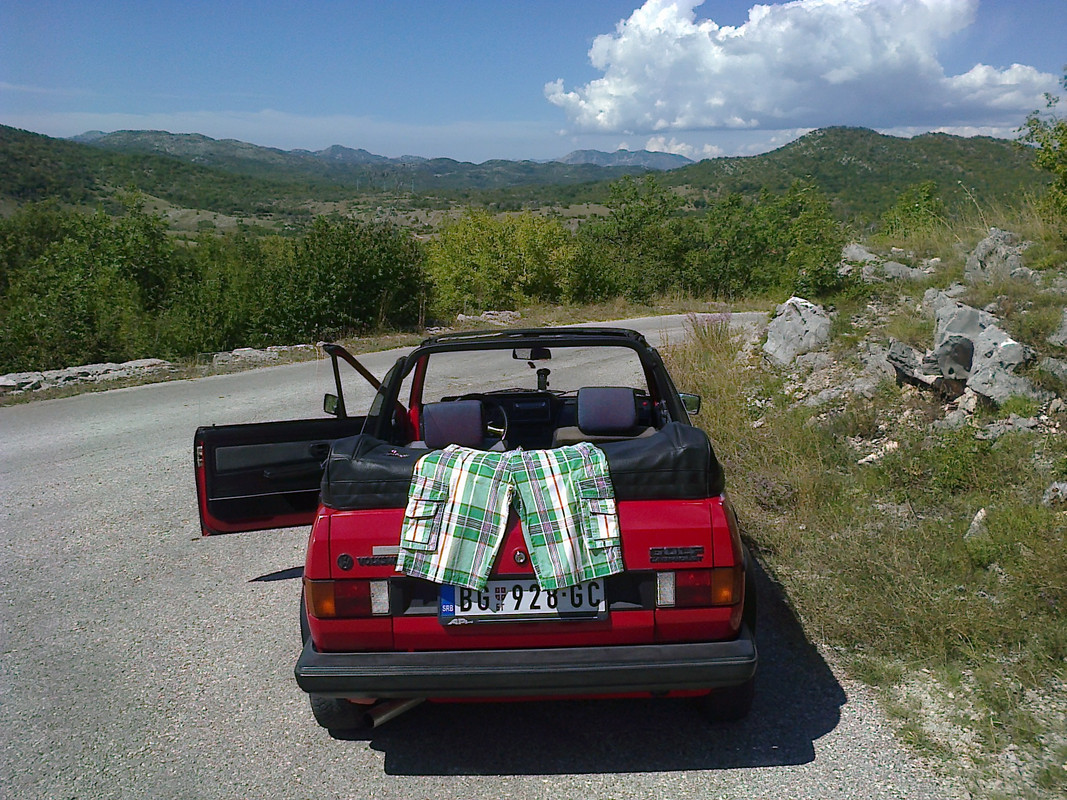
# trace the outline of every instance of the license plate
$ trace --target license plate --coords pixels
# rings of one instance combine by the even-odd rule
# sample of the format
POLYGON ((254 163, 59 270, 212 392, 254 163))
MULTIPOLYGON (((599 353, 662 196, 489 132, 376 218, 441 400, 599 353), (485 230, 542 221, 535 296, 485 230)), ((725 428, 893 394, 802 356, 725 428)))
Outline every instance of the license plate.
POLYGON ((554 619, 584 619, 597 618, 606 612, 604 580, 592 580, 559 590, 544 590, 532 579, 518 580, 490 580, 482 591, 449 585, 442 586, 440 592, 439 617, 443 626, 487 621, 520 620, 544 621, 554 619))

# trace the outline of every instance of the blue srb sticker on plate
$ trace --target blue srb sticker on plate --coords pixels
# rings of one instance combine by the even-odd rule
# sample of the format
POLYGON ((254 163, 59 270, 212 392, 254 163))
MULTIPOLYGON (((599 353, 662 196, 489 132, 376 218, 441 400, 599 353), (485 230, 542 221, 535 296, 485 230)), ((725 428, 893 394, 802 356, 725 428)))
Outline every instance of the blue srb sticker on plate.
POLYGON ((451 585, 442 585, 440 591, 440 616, 445 617, 450 617, 455 615, 455 586, 451 585))

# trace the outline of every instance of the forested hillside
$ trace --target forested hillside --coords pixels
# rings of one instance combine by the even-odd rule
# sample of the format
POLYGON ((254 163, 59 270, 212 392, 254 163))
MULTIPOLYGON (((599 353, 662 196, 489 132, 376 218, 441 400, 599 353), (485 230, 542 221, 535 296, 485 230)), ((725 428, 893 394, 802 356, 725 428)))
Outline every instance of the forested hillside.
POLYGON ((518 186, 598 181, 646 171, 642 165, 608 166, 586 163, 575 163, 492 160, 477 164, 446 158, 421 158, 409 156, 393 159, 338 145, 315 152, 303 150, 286 151, 233 140, 217 140, 198 134, 174 134, 164 131, 119 131, 85 138, 86 147, 127 155, 162 156, 244 177, 307 185, 309 195, 315 198, 336 197, 335 189, 342 188, 349 194, 452 192, 518 186))
POLYGON ((310 198, 335 199, 342 196, 340 188, 324 181, 305 178, 299 181, 283 176, 269 177, 226 171, 199 165, 164 155, 126 153, 95 148, 84 144, 45 136, 0 125, 0 199, 19 204, 50 199, 73 205, 95 205, 111 198, 116 190, 134 189, 184 207, 205 209, 228 214, 269 213, 298 205, 310 198))
MULTIPOLYGON (((974 196, 985 202, 1001 201, 1028 191, 1042 191, 1049 177, 1033 167, 1033 151, 1012 141, 981 137, 968 138, 941 134, 929 134, 908 139, 879 134, 866 128, 836 128, 816 130, 774 151, 755 156, 714 158, 658 174, 661 182, 679 191, 698 209, 708 202, 736 193, 754 199, 761 191, 784 192, 796 179, 811 182, 831 199, 835 217, 861 225, 876 221, 904 189, 919 182, 933 181, 950 205, 974 196)), ((501 190, 478 194, 480 201, 504 207, 601 202, 607 191, 606 183, 501 190)))
POLYGON ((962 137, 943 134, 927 134, 908 139, 883 135, 867 129, 835 127, 815 131, 763 156, 709 159, 664 175, 666 185, 687 186, 711 196, 732 192, 751 194, 765 189, 774 192, 784 191, 796 179, 811 179, 833 202, 842 216, 872 220, 882 213, 907 186, 933 180, 951 205, 968 192, 990 203, 1045 185, 1048 178, 1033 168, 1033 151, 1014 142, 986 137, 962 137))

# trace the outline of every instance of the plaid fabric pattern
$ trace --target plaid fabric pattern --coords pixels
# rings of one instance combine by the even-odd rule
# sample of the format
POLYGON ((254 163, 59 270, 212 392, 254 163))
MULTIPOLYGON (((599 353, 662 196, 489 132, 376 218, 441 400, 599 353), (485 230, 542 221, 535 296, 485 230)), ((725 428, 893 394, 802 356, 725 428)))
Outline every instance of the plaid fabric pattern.
POLYGON ((443 450, 432 452, 419 460, 415 467, 402 529, 396 569, 414 577, 476 589, 483 589, 504 532, 509 512, 512 490, 509 480, 510 469, 506 453, 481 451, 450 445, 443 450))
POLYGON ((620 534, 615 502, 605 456, 600 449, 588 443, 548 450, 517 451, 513 453, 511 477, 517 492, 520 517, 533 568, 543 589, 554 590, 619 572, 623 569, 620 534))
POLYGON ((480 590, 484 588, 505 529, 512 500, 516 499, 531 562, 541 587, 549 591, 622 571, 621 535, 605 456, 596 446, 584 443, 551 450, 497 452, 472 450, 454 445, 426 455, 416 465, 402 528, 397 570, 415 577, 480 590))

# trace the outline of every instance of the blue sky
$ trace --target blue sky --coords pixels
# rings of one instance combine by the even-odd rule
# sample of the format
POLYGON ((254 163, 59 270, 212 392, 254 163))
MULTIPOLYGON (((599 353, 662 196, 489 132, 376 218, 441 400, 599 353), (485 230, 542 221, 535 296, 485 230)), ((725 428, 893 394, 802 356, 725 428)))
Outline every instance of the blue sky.
POLYGON ((0 0, 0 122, 57 137, 89 130, 158 129, 237 139, 274 147, 318 149, 337 143, 386 155, 444 156, 478 162, 493 158, 552 158, 579 148, 669 150, 696 158, 759 152, 779 146, 809 129, 836 124, 862 125, 902 136, 930 130, 1009 136, 1047 91, 1057 92, 1067 58, 1067 0, 804 0, 760 6, 720 0, 611 0, 323 2, 80 2, 0 0))

